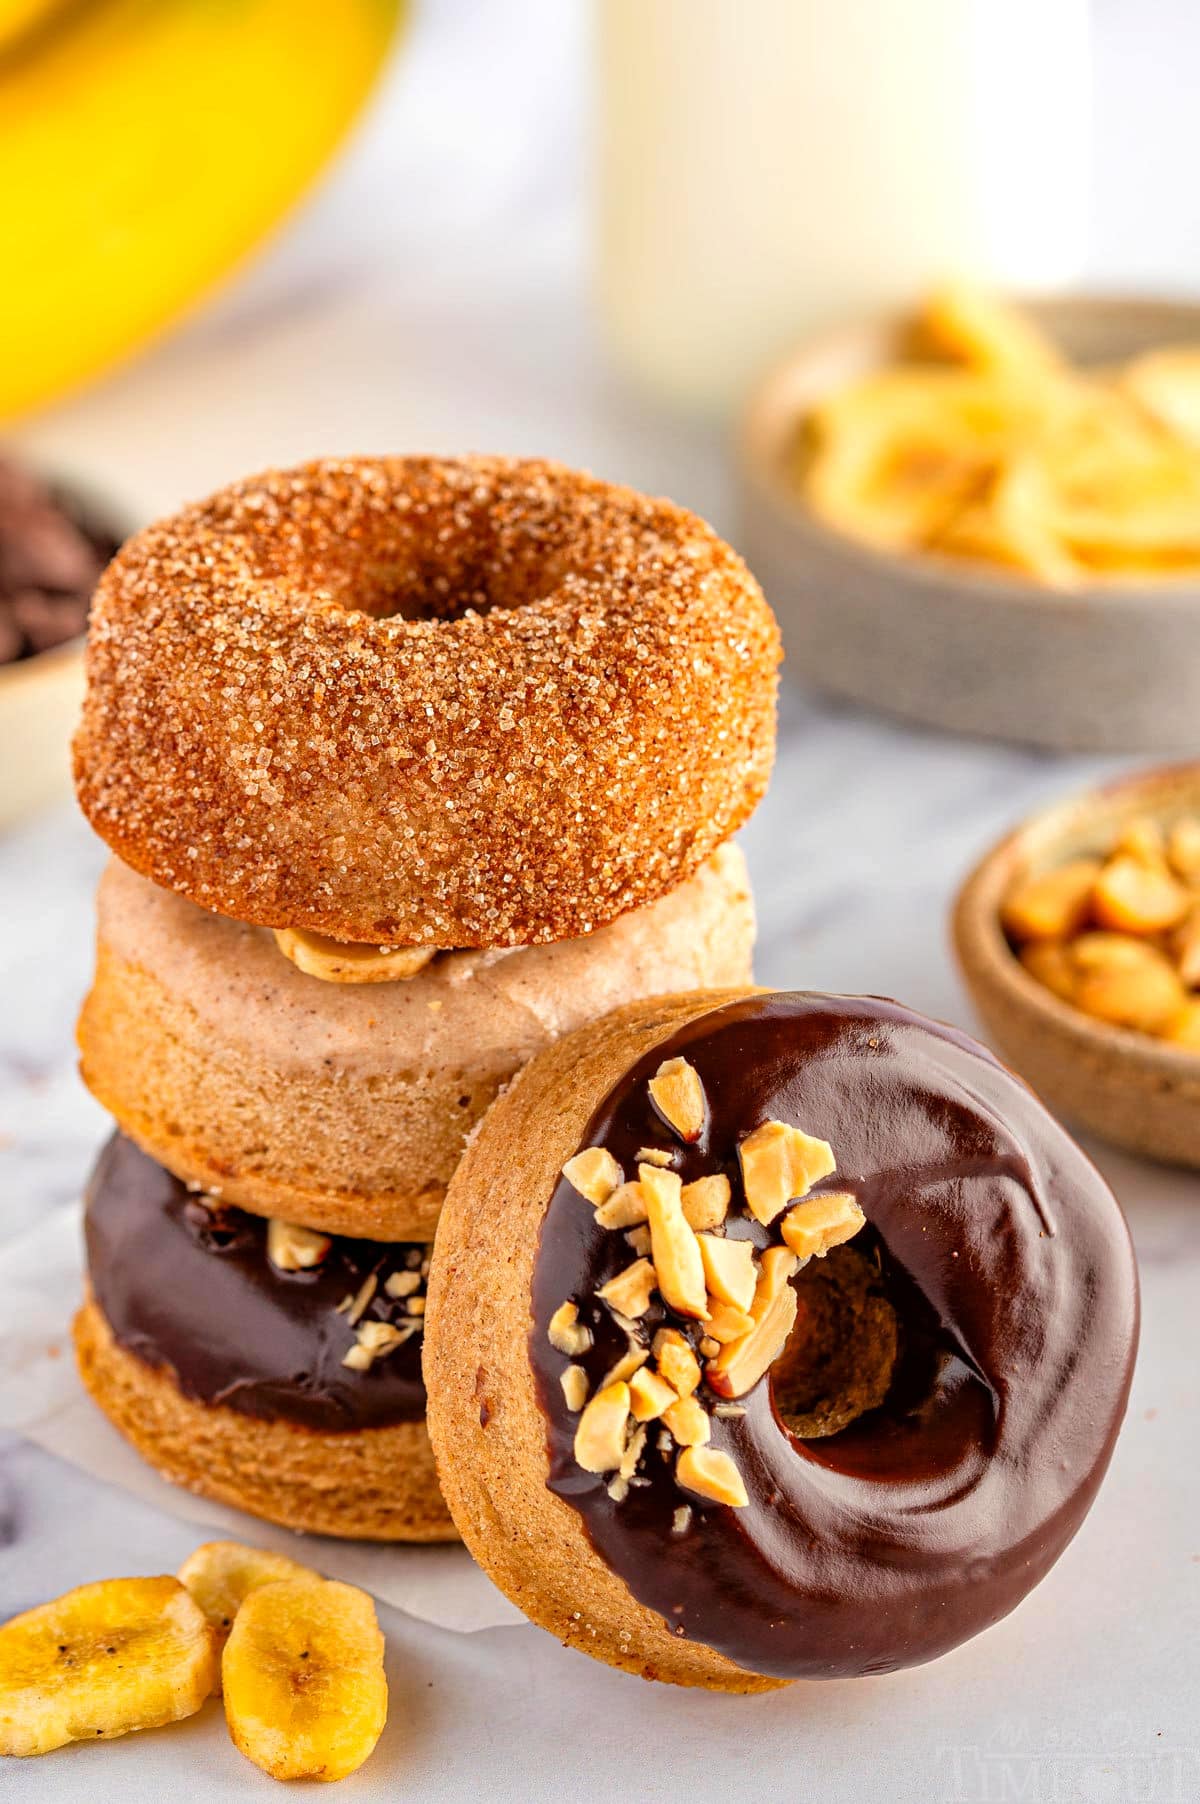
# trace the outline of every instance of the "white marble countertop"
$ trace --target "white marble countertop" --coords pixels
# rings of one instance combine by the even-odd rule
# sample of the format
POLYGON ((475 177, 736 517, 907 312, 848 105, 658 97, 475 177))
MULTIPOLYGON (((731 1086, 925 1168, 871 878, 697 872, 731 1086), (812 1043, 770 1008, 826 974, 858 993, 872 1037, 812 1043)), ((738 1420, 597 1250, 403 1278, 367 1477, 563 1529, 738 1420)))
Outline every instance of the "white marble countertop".
MULTIPOLYGON (((659 416, 608 368, 587 311, 581 199, 579 11, 554 0, 444 0, 429 8, 351 157, 296 227, 238 289, 139 364, 21 434, 32 453, 81 472, 140 518, 256 465, 326 450, 499 448, 553 454, 690 503, 732 531, 721 436, 659 416)), ((1145 1328, 1131 1414, 1106 1487, 1079 1538, 1041 1588, 1008 1621, 935 1666, 881 1680, 804 1687, 747 1702, 648 1688, 566 1652, 528 1626, 450 1635, 386 1609, 394 1708, 379 1754, 350 1785, 358 1797, 605 1798, 717 1799, 788 1795, 907 1804, 1182 1801, 1200 1798, 1200 1719, 1194 1662, 1200 1611, 1200 1407, 1194 1297, 1200 1284, 1200 1180, 1097 1151, 1129 1214, 1143 1267, 1145 1328)), ((758 974, 765 983, 888 993, 934 1015, 970 1024, 947 948, 946 909, 955 883, 987 841, 1034 805, 1090 780, 1100 766, 923 735, 805 698, 793 672, 783 697, 779 764, 769 798, 744 836, 762 916, 758 974)), ((107 1122, 75 1077, 71 1026, 91 960, 91 892, 103 854, 67 804, 0 841, 0 1247, 74 1201, 107 1122)), ((86 1477, 24 1441, 0 1441, 0 1616, 93 1576, 173 1568, 200 1537, 174 1515, 86 1477)), ((1115 102, 1101 160, 1107 195, 1098 230, 1097 271, 1181 288, 1190 274, 1171 254, 1181 208, 1200 204, 1173 182, 1175 212, 1142 208, 1142 194, 1183 161, 1188 120, 1154 89, 1156 31, 1200 49, 1200 28, 1180 0, 1164 0, 1150 28, 1132 0, 1101 5, 1101 82, 1115 102), (1142 121, 1155 114, 1156 135, 1132 132, 1128 99, 1142 121)), ((177 1729, 3 1771, 5 1798, 158 1800, 175 1784, 215 1800, 267 1794, 268 1784, 231 1750, 217 1710, 177 1729)))

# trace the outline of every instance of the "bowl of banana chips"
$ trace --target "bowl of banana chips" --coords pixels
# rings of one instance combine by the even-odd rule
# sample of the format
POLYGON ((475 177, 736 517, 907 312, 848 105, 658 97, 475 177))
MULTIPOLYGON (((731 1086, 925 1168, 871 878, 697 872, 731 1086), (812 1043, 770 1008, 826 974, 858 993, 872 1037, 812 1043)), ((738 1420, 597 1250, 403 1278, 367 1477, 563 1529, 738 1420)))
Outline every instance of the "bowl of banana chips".
POLYGON ((1013 303, 957 286, 933 294, 917 312, 865 321, 804 348, 771 374, 750 401, 741 429, 742 548, 780 617, 795 675, 832 694, 929 725, 1065 750, 1200 750, 1200 306, 1174 302, 1076 297, 1013 303))

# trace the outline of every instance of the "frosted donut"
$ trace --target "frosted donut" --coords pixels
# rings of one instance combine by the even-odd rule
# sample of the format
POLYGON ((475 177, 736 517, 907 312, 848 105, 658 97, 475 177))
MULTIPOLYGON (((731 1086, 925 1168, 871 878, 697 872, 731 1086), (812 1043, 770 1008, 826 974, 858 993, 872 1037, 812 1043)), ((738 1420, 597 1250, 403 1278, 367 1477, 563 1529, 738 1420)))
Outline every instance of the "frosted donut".
POLYGON ((111 861, 99 884, 97 973, 79 1023, 82 1077, 122 1129, 176 1176, 247 1210, 332 1232, 388 1240, 431 1238, 447 1184, 468 1135, 503 1083, 553 1038, 635 997, 678 989, 749 981, 754 929, 753 907, 742 853, 728 844, 674 892, 581 940, 508 951, 442 954, 406 982, 344 986, 304 974, 279 951, 271 932, 206 912, 111 861))
POLYGON ((1080 1525, 1105 1472, 1126 1406, 1137 1338, 1137 1278, 1125 1221, 1101 1177, 1025 1086, 966 1036, 878 999, 747 992, 672 998, 626 1008, 540 1054, 491 1109, 452 1182, 435 1241, 424 1351, 431 1437, 445 1497, 465 1543, 493 1579, 534 1621, 595 1658, 648 1677, 739 1692, 792 1680, 886 1672, 931 1659, 999 1620, 1041 1579, 1080 1525))
POLYGON ((766 785, 773 755, 778 628, 742 560, 705 524, 683 509, 542 461, 401 459, 325 461, 240 482, 133 537, 106 570, 93 604, 85 710, 74 748, 78 798, 92 825, 129 866, 196 903, 247 923, 312 930, 346 941, 461 948, 524 944, 574 937, 662 896, 688 876, 750 815, 766 785))
POLYGON ((278 1242, 268 1224, 190 1192, 120 1134, 108 1143, 91 1178, 85 1222, 90 1288, 74 1327, 80 1373, 93 1398, 143 1457, 173 1483, 292 1528, 353 1538, 438 1541, 457 1538, 439 1493, 425 1422, 420 1343, 427 1249, 300 1235, 292 1228, 278 1242))

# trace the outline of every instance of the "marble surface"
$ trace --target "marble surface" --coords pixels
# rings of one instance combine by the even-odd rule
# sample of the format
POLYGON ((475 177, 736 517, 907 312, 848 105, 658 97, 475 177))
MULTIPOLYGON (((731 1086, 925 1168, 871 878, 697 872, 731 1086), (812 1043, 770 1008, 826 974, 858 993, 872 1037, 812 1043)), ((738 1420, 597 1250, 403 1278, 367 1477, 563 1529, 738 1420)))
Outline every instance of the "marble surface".
MULTIPOLYGON (((580 136, 582 26, 578 9, 553 0, 445 0, 427 8, 354 151, 299 224, 238 288, 136 366, 22 432, 31 452, 84 474, 138 519, 243 469, 320 450, 487 447, 551 453, 691 503, 735 534, 721 434, 660 416, 609 368, 588 310, 580 136)), ((1145 1332, 1130 1418, 1096 1511, 1051 1577, 1007 1622, 935 1666, 885 1680, 805 1687, 749 1702, 672 1693, 600 1669, 526 1626, 452 1635, 385 1609, 394 1709, 379 1755, 353 1783, 353 1796, 543 1798, 727 1799, 731 1794, 954 1804, 1005 1800, 1188 1801, 1200 1796, 1200 1724, 1194 1656, 1200 1617, 1200 1405, 1194 1299, 1200 1280, 1200 1180, 1094 1149, 1130 1216, 1144 1275, 1145 1332)), ((970 861, 1008 822, 1112 767, 919 734, 805 696, 794 670, 783 693, 779 766, 768 799, 744 836, 762 918, 758 975, 769 984, 889 993, 937 1016, 971 1024, 947 946, 947 902, 970 861)), ((75 1078, 71 1028, 91 960, 91 892, 104 855, 66 803, 0 841, 0 1249, 73 1201, 107 1123, 75 1078)), ((198 1536, 174 1515, 91 1479, 22 1440, 0 1441, 0 1616, 90 1577, 174 1567, 198 1536)), ((1097 233, 1097 273, 1183 286, 1197 274, 1176 256, 1180 219, 1135 203, 1188 142, 1132 0, 1100 6, 1100 79, 1112 99, 1100 166, 1110 179, 1097 233), (1131 169, 1128 97, 1161 131, 1139 135, 1131 169)), ((5 1798, 159 1800, 174 1783, 219 1800, 267 1793, 268 1784, 232 1751, 216 1710, 174 1730, 2 1772, 5 1798)), ((1162 1, 1154 28, 1200 48, 1200 30, 1180 0, 1162 1)))

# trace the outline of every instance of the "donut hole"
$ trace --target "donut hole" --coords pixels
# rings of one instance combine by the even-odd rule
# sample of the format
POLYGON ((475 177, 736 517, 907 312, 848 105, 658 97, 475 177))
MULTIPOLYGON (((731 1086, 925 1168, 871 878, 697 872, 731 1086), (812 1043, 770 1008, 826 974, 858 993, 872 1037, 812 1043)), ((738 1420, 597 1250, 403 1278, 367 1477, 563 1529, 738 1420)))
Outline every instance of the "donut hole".
POLYGON ((775 1415, 790 1435, 804 1441, 836 1435, 859 1418, 884 1404, 893 1380, 900 1349, 900 1322, 878 1261, 847 1244, 804 1266, 794 1282, 798 1300, 796 1323, 784 1348, 770 1370, 770 1388, 775 1415))

